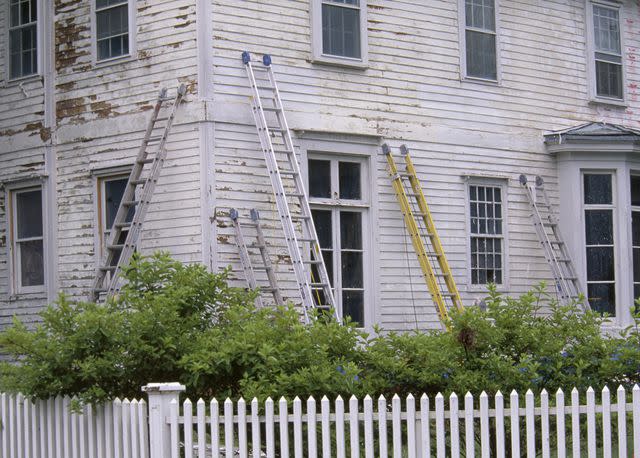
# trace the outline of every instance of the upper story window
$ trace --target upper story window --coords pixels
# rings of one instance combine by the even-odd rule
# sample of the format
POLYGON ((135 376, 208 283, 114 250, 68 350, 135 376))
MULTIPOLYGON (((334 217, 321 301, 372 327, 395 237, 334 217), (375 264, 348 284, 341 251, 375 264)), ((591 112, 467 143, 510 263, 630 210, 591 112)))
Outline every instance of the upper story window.
POLYGON ((96 57, 97 61, 102 61, 128 55, 130 54, 130 10, 129 0, 95 0, 96 44, 96 57))
POLYGON ((11 209, 10 217, 11 225, 12 274, 14 290, 18 293, 35 292, 42 291, 45 283, 43 222, 42 187, 34 187, 11 191, 10 195, 11 209))
POLYGON ((10 0, 9 7, 9 79, 15 79, 35 74, 38 72, 37 63, 37 0, 10 0))
POLYGON ((592 31, 591 36, 592 62, 595 87, 593 95, 597 98, 620 100, 624 99, 623 80, 623 66, 622 45, 620 23, 620 6, 597 3, 591 3, 592 31))
POLYGON ((498 81, 497 58, 497 37, 495 0, 463 0, 465 5, 460 9, 465 11, 463 19, 464 29, 463 76, 492 81, 498 81))
POLYGON ((363 187, 366 171, 366 162, 362 159, 320 155, 311 155, 308 160, 309 194, 313 217, 321 248, 339 312, 344 316, 348 316, 361 326, 365 326, 365 293, 370 287, 365 274, 367 262, 366 237, 368 225, 368 203, 363 187))
POLYGON ((504 241, 503 190, 502 186, 478 184, 472 183, 469 187, 470 246, 470 252, 471 260, 470 265, 471 285, 485 285, 489 283, 500 285, 504 283, 504 267, 505 263, 504 248, 504 241))
POLYGON ((366 64, 367 57, 366 16, 366 0, 312 0, 312 16, 313 54, 314 60, 356 66, 366 64))

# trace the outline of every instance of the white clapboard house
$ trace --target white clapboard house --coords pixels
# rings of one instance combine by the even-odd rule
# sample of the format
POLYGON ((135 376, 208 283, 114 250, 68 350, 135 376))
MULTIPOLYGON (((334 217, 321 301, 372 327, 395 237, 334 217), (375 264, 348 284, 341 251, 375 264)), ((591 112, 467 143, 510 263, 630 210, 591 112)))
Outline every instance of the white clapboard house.
POLYGON ((160 90, 167 87, 170 99, 182 83, 186 91, 166 143, 167 156, 145 217, 137 249, 144 253, 165 249, 182 262, 202 262, 214 271, 233 265, 233 284, 246 285, 230 211, 234 208, 246 223, 253 208, 259 212, 271 263, 285 301, 301 302, 252 110, 251 91, 241 53, 249 50, 257 68, 264 54, 269 54, 298 159, 339 314, 350 316, 368 329, 377 324, 388 330, 438 328, 438 317, 396 197, 382 145, 399 154, 401 144, 408 148, 463 303, 468 306, 484 298, 489 281, 504 293, 519 295, 545 279, 551 294, 556 292, 553 271, 536 231, 527 192, 518 179, 524 173, 530 187, 541 176, 557 217, 578 282, 592 308, 609 313, 612 328, 630 324, 633 299, 640 295, 640 64, 640 6, 631 0, 0 0, 0 327, 17 315, 28 322, 61 291, 77 299, 88 299, 105 253, 108 237, 160 90))

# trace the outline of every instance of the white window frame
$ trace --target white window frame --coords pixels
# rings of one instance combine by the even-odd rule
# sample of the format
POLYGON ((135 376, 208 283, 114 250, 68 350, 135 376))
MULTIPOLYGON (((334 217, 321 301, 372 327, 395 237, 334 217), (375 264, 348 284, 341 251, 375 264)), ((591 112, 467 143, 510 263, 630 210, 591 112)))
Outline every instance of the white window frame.
POLYGON ((11 78, 10 73, 10 26, 10 1, 7 1, 4 7, 0 11, 4 10, 6 15, 5 40, 5 65, 4 78, 7 83, 17 83, 31 79, 37 79, 42 77, 44 36, 43 32, 44 16, 44 0, 36 0, 37 8, 36 39, 37 53, 36 62, 37 67, 36 72, 28 75, 11 78))
POLYGON ((342 66, 360 68, 366 68, 368 65, 368 48, 367 25, 367 0, 359 0, 359 6, 346 5, 345 7, 360 8, 360 50, 361 58, 354 58, 332 55, 323 53, 322 16, 322 3, 331 3, 324 0, 311 0, 311 8, 310 12, 311 26, 311 32, 312 62, 319 63, 332 64, 342 66))
POLYGON ((45 206, 47 202, 45 192, 45 188, 41 183, 33 182, 27 182, 7 188, 5 198, 8 203, 7 215, 8 243, 9 254, 10 292, 11 296, 26 294, 45 294, 48 281, 48 271, 47 267, 48 263, 47 238, 45 230, 47 226, 45 206), (44 280, 42 285, 24 286, 21 283, 21 265, 17 244, 20 243, 17 236, 17 195, 21 193, 35 191, 37 190, 41 192, 43 232, 42 236, 26 239, 29 240, 42 240, 43 246, 43 276, 44 280))
POLYGON ((588 284, 597 282, 588 282, 587 271, 587 264, 586 221, 585 211, 589 210, 612 210, 612 224, 614 267, 614 273, 615 315, 612 319, 615 320, 618 316, 620 312, 620 282, 621 284, 619 265, 619 257, 618 253, 620 249, 619 245, 618 228, 618 197, 617 189, 618 183, 616 170, 610 169, 592 169, 586 168, 580 170, 580 211, 582 216, 580 228, 581 238, 582 277, 584 280, 584 292, 588 299, 588 284), (585 204, 584 175, 610 175, 612 179, 612 204, 585 204))
POLYGON ((129 48, 128 53, 112 58, 99 60, 97 50, 97 15, 96 0, 90 0, 91 10, 91 48, 93 65, 97 67, 106 66, 117 63, 125 62, 136 59, 137 53, 137 38, 136 15, 137 11, 136 0, 127 0, 128 14, 128 36, 129 48))
POLYGON ((508 229, 509 225, 508 206, 508 179, 474 176, 465 176, 465 236, 467 269, 466 270, 467 290, 470 292, 486 292, 487 284, 472 284, 471 238, 474 236, 483 237, 481 234, 472 234, 471 229, 470 198, 470 187, 475 186, 496 187, 501 189, 502 207, 502 232, 501 237, 502 243, 502 284, 496 284, 497 290, 503 292, 509 290, 509 244, 508 229))
POLYGON ((626 78, 625 51, 626 47, 625 44, 623 24, 623 14, 622 4, 620 3, 603 0, 585 0, 586 18, 586 22, 585 26, 587 34, 587 68, 589 92, 589 98, 590 102, 622 106, 626 106, 627 97, 626 78), (620 42, 621 50, 622 84, 622 99, 600 96, 597 93, 595 46, 593 15, 593 9, 594 5, 618 10, 619 18, 620 42))
MULTIPOLYGON (((485 83, 491 85, 500 85, 502 80, 501 71, 501 62, 500 23, 500 0, 494 0, 495 20, 495 36, 496 58, 496 80, 467 75, 466 42, 466 0, 458 0, 459 43, 460 55, 460 80, 467 81, 485 83)), ((476 29, 470 29, 486 33, 490 31, 476 29)))

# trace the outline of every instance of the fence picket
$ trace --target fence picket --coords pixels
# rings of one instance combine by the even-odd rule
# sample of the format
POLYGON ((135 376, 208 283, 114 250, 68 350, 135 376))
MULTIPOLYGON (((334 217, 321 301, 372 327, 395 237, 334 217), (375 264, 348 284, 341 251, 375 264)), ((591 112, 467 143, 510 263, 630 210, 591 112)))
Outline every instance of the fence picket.
POLYGON ((488 395, 483 391, 479 397, 480 407, 480 417, 481 439, 481 454, 482 458, 489 458, 490 450, 489 418, 488 395))
POLYGON ((106 447, 105 426, 104 424, 105 420, 105 405, 99 405, 96 408, 97 417, 96 415, 96 435, 97 457, 100 458, 105 458, 106 447))
POLYGON ((349 401, 349 416, 350 436, 350 440, 351 458, 360 458, 359 441, 359 420, 358 416, 359 412, 359 406, 358 399, 352 395, 349 401))
POLYGON ((401 416, 402 412, 401 401, 400 397, 396 394, 392 397, 392 432, 393 454, 393 458, 402 458, 402 426, 401 416))
POLYGON ((275 458, 275 439, 274 435, 275 431, 274 422, 274 403, 272 399, 268 397, 265 403, 266 441, 266 450, 267 458, 275 458))
POLYGON ((63 399, 61 396, 57 396, 54 401, 55 405, 55 418, 54 422, 55 430, 55 436, 56 458, 64 458, 63 449, 63 399))
POLYGON ((565 423, 565 409, 564 392, 559 388, 556 394, 556 433, 558 458, 565 458, 566 454, 566 447, 565 436, 566 432, 565 423))
POLYGON ((445 426, 444 403, 444 399, 442 394, 438 393, 435 398, 436 441, 436 448, 437 458, 444 458, 446 450, 445 445, 445 426))
POLYGON ((24 431, 24 457, 33 457, 32 446, 31 448, 32 440, 32 436, 35 430, 32 428, 31 421, 31 404, 29 400, 25 398, 23 408, 23 420, 25 428, 24 431))
POLYGON ((205 401, 201 398, 196 402, 197 426, 197 438, 198 458, 205 458, 206 452, 206 410, 205 401))
POLYGON ((307 415, 307 456, 310 458, 317 458, 317 435, 316 402, 312 395, 307 400, 307 409, 306 407, 307 415))
POLYGON ((234 454, 234 434, 233 411, 233 403, 231 399, 227 398, 224 403, 224 408, 223 406, 224 414, 224 440, 225 458, 233 458, 234 454))
POLYGON ((279 401, 279 420, 280 442, 280 458, 289 458, 289 448, 288 425, 288 409, 287 400, 282 396, 279 401))
POLYGON ((212 456, 212 458, 219 458, 220 442, 220 436, 219 413, 219 403, 215 398, 210 401, 210 441, 212 456))
POLYGON ((139 437, 139 449, 141 458, 149 458, 149 434, 147 408, 147 404, 145 400, 140 400, 138 404, 138 429, 141 433, 139 437))
POLYGON ((510 395, 510 408, 511 440, 511 444, 512 456, 516 457, 520 455, 520 439, 519 416, 519 402, 518 393, 513 389, 510 395))
POLYGON ((430 421, 429 398, 424 394, 420 397, 420 402, 421 436, 421 458, 425 458, 430 457, 431 452, 430 447, 430 421))
POLYGON ((379 441, 379 454, 380 458, 387 458, 388 456, 387 424, 387 404, 386 399, 381 394, 378 400, 378 419, 379 441))
POLYGON ((342 397, 338 396, 335 402, 335 418, 336 440, 336 458, 345 458, 346 453, 345 448, 344 412, 344 403, 342 397))
POLYGON ((110 458, 114 456, 113 445, 113 405, 110 403, 106 403, 104 406, 104 422, 103 422, 105 438, 105 458, 110 458))
POLYGON ((579 393, 575 387, 571 392, 571 402, 572 436, 572 449, 573 457, 580 457, 580 438, 579 397, 579 393))
POLYGON ((535 401, 533 392, 529 389, 525 394, 525 405, 527 444, 527 458, 535 458, 536 454, 535 429, 535 419, 534 415, 535 401))
POLYGON ((459 421, 458 414, 459 410, 458 403, 458 398, 456 394, 452 393, 449 398, 450 424, 450 453, 452 458, 460 458, 459 421))
MULTIPOLYGON (((251 416, 252 444, 253 458, 260 458, 261 454, 261 435, 260 428, 259 407, 259 403, 258 398, 254 397, 251 402, 251 416)), ((204 453, 203 456, 198 458, 205 458, 204 453)))
POLYGON ((325 395, 321 400, 321 420, 322 450, 322 454, 323 458, 331 458, 331 442, 330 419, 330 403, 329 399, 325 395))
POLYGON ((620 385, 617 390, 617 408, 618 442, 618 457, 627 457, 627 435, 626 412, 626 392, 622 385, 620 385))
POLYGON ((548 392, 544 389, 540 392, 541 416, 541 446, 542 458, 550 458, 550 442, 549 419, 549 399, 548 392))
POLYGON ((122 401, 118 398, 116 398, 113 403, 113 421, 112 428, 113 426, 114 449, 114 458, 122 458, 122 439, 121 435, 122 423, 122 401))
POLYGON ((246 404, 243 398, 240 398, 237 403, 238 427, 238 440, 239 456, 242 458, 248 458, 248 447, 247 434, 246 411, 246 404))
POLYGON ((474 401, 471 392, 466 392, 464 399, 464 405, 465 413, 464 411, 465 425, 465 456, 468 458, 475 458, 475 448, 474 425, 474 401))
MULTIPOLYGON (((611 444, 611 415, 610 396, 610 392, 607 386, 605 386, 602 391, 602 424, 603 422, 602 434, 603 458, 611 458, 612 447, 611 444)), ((594 435, 595 433, 595 423, 594 425, 594 435)))
POLYGON ((407 449, 408 458, 416 458, 416 445, 417 445, 415 428, 416 424, 415 405, 415 399, 413 395, 409 394, 406 399, 406 413, 407 435, 407 449))
POLYGON ((633 419, 633 426, 634 448, 634 457, 640 457, 640 388, 636 383, 632 389, 633 419))
POLYGON ((2 393, 0 400, 1 416, 2 426, 2 457, 9 457, 9 434, 11 430, 9 426, 9 395, 5 393, 2 393))
POLYGON ((302 458, 303 454, 302 426, 302 404, 300 398, 296 396, 293 402, 293 418, 294 440, 294 458, 302 458))
POLYGON ((184 458, 193 458, 193 409, 192 402, 188 399, 186 399, 183 404, 184 430, 183 428, 184 436, 184 458))
POLYGON ((368 395, 366 395, 363 402, 364 422, 364 438, 365 454, 365 458, 374 458, 374 443, 373 420, 373 402, 372 398, 368 395))
POLYGON ((139 443, 139 439, 141 432, 139 428, 138 414, 139 414, 138 400, 132 399, 130 406, 130 414, 129 419, 131 431, 131 442, 130 440, 131 448, 131 457, 135 458, 140 456, 139 443))
POLYGON ((504 397, 499 389, 496 393, 494 403, 495 401, 495 407, 496 415, 495 419, 496 431, 496 458, 505 458, 505 441, 504 418, 504 397))
POLYGON ((79 454, 79 448, 80 442, 78 428, 79 427, 78 422, 79 419, 77 413, 73 412, 70 412, 70 424, 71 452, 70 456, 73 458, 78 458, 79 454))
POLYGON ((180 453, 179 446, 179 405, 177 400, 173 399, 170 403, 170 424, 171 446, 171 458, 179 458, 180 453))
POLYGON ((130 430, 129 426, 131 421, 130 416, 130 402, 126 397, 122 403, 122 426, 121 430, 122 438, 122 446, 123 452, 122 454, 123 458, 131 458, 130 439, 130 430))

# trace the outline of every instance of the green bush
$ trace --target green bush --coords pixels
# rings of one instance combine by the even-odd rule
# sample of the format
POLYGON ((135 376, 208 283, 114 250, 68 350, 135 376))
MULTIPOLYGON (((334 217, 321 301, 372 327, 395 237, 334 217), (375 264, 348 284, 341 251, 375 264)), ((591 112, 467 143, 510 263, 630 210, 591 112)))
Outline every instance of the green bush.
POLYGON ((323 396, 422 394, 479 392, 547 390, 627 385, 640 382, 640 334, 637 323, 616 337, 601 334, 602 317, 592 313, 582 313, 574 306, 559 306, 543 294, 543 286, 517 299, 502 296, 490 287, 485 310, 473 306, 451 316, 450 331, 383 333, 378 330, 371 336, 349 323, 343 326, 329 320, 318 319, 308 326, 301 323, 299 313, 291 307, 254 309, 254 293, 227 286, 227 273, 211 274, 201 266, 184 266, 162 254, 135 260, 125 274, 128 282, 119 295, 102 306, 91 303, 73 304, 63 297, 42 314, 42 323, 32 332, 18 322, 0 335, 0 346, 21 363, 0 365, 0 388, 41 398, 59 394, 78 395, 83 401, 98 401, 117 396, 139 397, 141 386, 149 382, 178 381, 187 385, 189 396, 208 398, 323 396))

